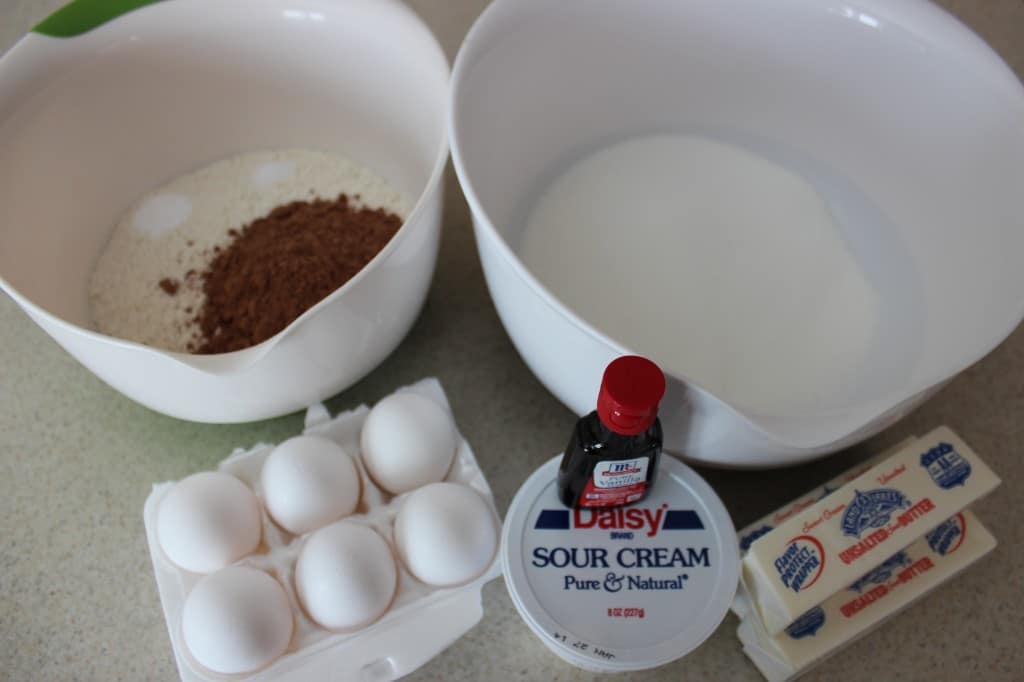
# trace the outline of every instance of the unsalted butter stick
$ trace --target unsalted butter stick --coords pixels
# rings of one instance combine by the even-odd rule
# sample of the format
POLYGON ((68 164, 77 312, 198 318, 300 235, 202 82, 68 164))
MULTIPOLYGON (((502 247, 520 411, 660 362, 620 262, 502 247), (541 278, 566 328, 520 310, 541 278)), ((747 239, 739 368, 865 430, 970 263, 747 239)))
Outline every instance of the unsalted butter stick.
MULTIPOLYGON (((916 436, 910 436, 899 443, 839 474, 822 485, 809 491, 795 500, 755 521, 737 533, 741 554, 745 554, 753 542, 804 509, 809 507, 832 493, 901 449, 916 441, 916 436)), ((743 618, 751 610, 749 601, 742 586, 736 593, 731 609, 738 617, 743 618)))
POLYGON ((770 655, 762 649, 753 630, 754 624, 749 620, 744 619, 740 624, 737 631, 737 635, 743 645, 743 652, 754 664, 765 678, 770 682, 785 682, 799 676, 804 671, 798 671, 782 662, 778 656, 770 655))
POLYGON ((910 436, 899 443, 852 467, 786 505, 764 516, 738 532, 741 551, 745 553, 754 541, 798 513, 824 498, 867 471, 872 467, 915 442, 917 436, 910 436))
POLYGON ((850 584, 873 567, 995 488, 1000 480, 961 439, 946 427, 941 427, 914 442, 752 543, 743 561, 742 577, 745 588, 769 635, 778 634, 800 616, 850 584))
POLYGON ((783 632, 774 636, 768 635, 754 617, 744 619, 738 632, 748 656, 771 682, 785 680, 802 673, 894 616, 983 557, 995 548, 996 540, 971 512, 964 511, 949 519, 902 551, 898 552, 845 588, 801 616, 783 632))

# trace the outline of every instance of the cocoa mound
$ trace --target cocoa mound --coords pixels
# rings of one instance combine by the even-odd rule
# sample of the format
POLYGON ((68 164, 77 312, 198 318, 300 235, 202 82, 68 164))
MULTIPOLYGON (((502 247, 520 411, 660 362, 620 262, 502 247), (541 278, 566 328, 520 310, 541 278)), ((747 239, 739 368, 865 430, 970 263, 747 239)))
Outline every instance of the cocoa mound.
POLYGON ((216 251, 209 265, 201 274, 205 302, 194 319, 201 336, 188 348, 192 353, 207 354, 229 352, 258 344, 278 333, 303 313, 353 277, 387 244, 401 226, 402 219, 388 211, 353 206, 344 193, 335 200, 296 201, 276 208, 266 216, 232 232, 233 240, 227 247, 216 251))

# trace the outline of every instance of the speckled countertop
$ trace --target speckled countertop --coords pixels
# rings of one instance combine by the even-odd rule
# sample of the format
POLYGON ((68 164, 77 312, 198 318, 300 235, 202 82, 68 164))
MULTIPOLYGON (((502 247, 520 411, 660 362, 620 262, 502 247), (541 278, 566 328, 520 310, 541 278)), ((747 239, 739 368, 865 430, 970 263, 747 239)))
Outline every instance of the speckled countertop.
MULTIPOLYGON (((212 467, 235 447, 284 439, 302 429, 299 414, 240 427, 184 423, 146 410, 113 391, 68 356, 4 295, 0 297, 0 680, 173 680, 177 675, 149 561, 142 524, 142 506, 151 484, 212 467)), ((739 527, 886 445, 947 422, 1003 476, 1003 487, 975 507, 1001 543, 993 556, 808 676, 815 680, 1024 680, 1024 506, 1018 501, 1024 483, 1024 327, 988 357, 955 380, 917 412, 863 446, 797 469, 764 473, 703 472, 722 497, 739 527)), ((562 446, 574 419, 529 373, 506 337, 488 297, 476 255, 466 205, 449 170, 444 236, 438 270, 426 307, 408 338, 392 356, 365 380, 328 403, 333 411, 376 400, 396 387, 433 374, 444 382, 461 428, 474 447, 503 511, 527 475, 562 446)), ((410 678, 424 680, 573 680, 593 677, 551 655, 517 615, 500 579, 484 589, 485 617, 475 629, 410 678)), ((657 670, 620 678, 661 680, 762 679, 742 653, 731 614, 712 638, 690 656, 657 670)), ((942 4, 964 19, 1000 52, 1020 76, 1024 74, 1024 0, 943 0, 942 4)), ((482 0, 419 0, 413 3, 453 57, 465 32, 486 3, 482 0)), ((0 0, 0 49, 6 49, 31 26, 61 4, 61 0, 0 0)))

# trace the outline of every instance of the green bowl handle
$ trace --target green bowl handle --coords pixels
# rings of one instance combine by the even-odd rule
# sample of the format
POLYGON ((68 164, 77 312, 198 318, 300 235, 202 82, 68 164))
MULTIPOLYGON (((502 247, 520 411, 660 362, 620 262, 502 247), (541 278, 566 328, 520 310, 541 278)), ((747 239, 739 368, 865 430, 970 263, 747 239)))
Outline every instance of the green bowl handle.
POLYGON ((146 5, 152 4, 161 0, 75 0, 56 11, 33 28, 33 32, 53 37, 64 38, 78 36, 119 16, 146 5))

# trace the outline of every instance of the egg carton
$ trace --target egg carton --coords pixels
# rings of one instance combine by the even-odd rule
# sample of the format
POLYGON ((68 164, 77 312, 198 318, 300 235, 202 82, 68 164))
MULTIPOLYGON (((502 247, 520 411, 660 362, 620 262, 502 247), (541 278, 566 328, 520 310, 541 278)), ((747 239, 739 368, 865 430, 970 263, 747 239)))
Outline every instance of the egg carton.
MULTIPOLYGON (((399 577, 395 597, 387 612, 371 625, 354 632, 336 632, 324 629, 307 616, 298 599, 294 582, 295 562, 305 536, 292 535, 272 521, 262 502, 261 467, 275 446, 261 443, 249 450, 237 449, 217 466, 219 471, 235 476, 252 489, 260 501, 263 536, 259 549, 233 564, 262 569, 277 578, 287 594, 294 618, 293 636, 287 652, 261 671, 246 676, 217 674, 201 667, 189 653, 182 632, 182 611, 187 595, 204 575, 185 571, 171 562, 157 540, 157 509, 175 482, 156 483, 143 508, 146 534, 165 619, 182 682, 235 681, 359 680, 366 682, 382 682, 399 678, 421 666, 457 640, 482 618, 481 586, 502 574, 498 551, 483 574, 468 583, 443 589, 422 583, 396 558, 399 577)), ((394 496, 377 486, 366 471, 361 459, 360 432, 370 409, 364 405, 331 418, 325 407, 320 403, 307 409, 303 434, 328 438, 341 446, 355 459, 362 484, 362 496, 356 511, 345 519, 372 527, 394 547, 393 521, 404 499, 414 491, 394 496)), ((459 446, 445 481, 466 485, 481 494, 492 510, 499 528, 501 522, 488 484, 467 441, 459 434, 459 446)), ((451 412, 443 389, 437 379, 426 379, 395 392, 411 391, 436 402, 451 412)))

